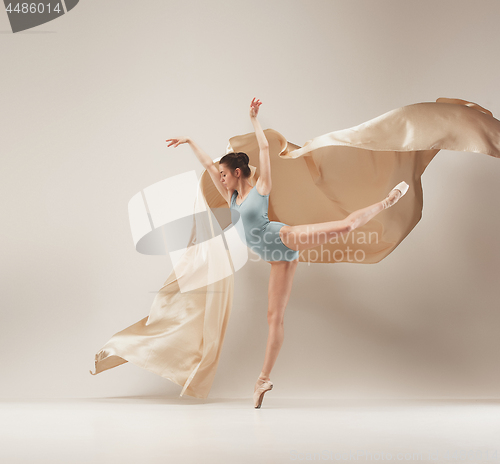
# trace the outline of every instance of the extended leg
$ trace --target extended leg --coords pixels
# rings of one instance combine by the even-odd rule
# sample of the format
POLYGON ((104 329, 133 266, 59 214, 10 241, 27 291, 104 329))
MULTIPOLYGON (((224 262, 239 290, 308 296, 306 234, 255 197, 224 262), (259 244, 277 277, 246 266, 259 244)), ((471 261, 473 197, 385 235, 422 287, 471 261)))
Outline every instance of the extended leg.
POLYGON ((355 211, 348 216, 344 219, 351 225, 351 231, 365 224, 383 210, 389 207, 394 205, 401 196, 401 190, 393 189, 386 198, 380 202, 374 204, 365 208, 355 211))
POLYGON ((283 226, 280 230, 280 238, 286 246, 294 250, 303 250, 312 248, 325 243, 338 234, 345 234, 365 224, 382 211, 387 208, 394 205, 402 195, 401 191, 397 189, 393 189, 385 199, 372 205, 353 212, 343 220, 312 224, 308 224, 293 226, 283 226))

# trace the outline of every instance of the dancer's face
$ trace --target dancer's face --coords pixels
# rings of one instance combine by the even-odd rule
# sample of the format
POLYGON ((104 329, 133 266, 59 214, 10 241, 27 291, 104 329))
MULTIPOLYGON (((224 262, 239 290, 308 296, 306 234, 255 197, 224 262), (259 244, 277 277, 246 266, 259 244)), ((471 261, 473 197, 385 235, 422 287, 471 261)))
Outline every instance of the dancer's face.
POLYGON ((241 172, 238 168, 234 171, 236 175, 233 175, 230 170, 226 165, 222 164, 219 165, 219 170, 221 174, 221 182, 225 185, 227 189, 235 189, 238 183, 238 179, 237 175, 241 172))

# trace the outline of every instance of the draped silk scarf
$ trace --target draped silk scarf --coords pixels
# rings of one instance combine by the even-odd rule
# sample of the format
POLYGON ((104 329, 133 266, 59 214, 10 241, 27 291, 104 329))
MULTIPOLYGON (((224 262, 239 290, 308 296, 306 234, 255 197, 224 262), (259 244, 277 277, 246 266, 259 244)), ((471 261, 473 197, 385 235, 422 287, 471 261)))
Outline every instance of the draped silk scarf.
MULTIPOLYGON (((433 102, 417 103, 392 110, 357 126, 324 134, 306 142, 303 147, 290 143, 282 134, 270 128, 264 131, 269 144, 273 187, 269 200, 268 219, 291 225, 318 223, 342 219, 352 212, 382 200, 396 184, 404 180, 411 187, 396 206, 383 211, 366 224, 356 230, 355 244, 359 259, 354 260, 348 249, 354 242, 342 239, 300 252, 299 261, 321 263, 350 262, 368 264, 377 263, 393 251, 417 224, 422 216, 423 200, 421 176, 436 154, 442 149, 480 153, 500 158, 500 122, 486 109, 474 103, 459 99, 440 98, 433 102)), ((208 214, 204 216, 195 215, 188 246, 154 299, 149 316, 114 335, 95 356, 95 374, 129 362, 172 381, 182 387, 181 394, 206 399, 213 383, 232 306, 235 271, 243 266, 247 257, 240 247, 235 229, 241 225, 231 223, 227 201, 219 193, 207 171, 203 171, 199 181, 194 212, 206 208, 208 214)), ((226 151, 245 152, 249 155, 252 174, 249 182, 254 185, 259 176, 259 147, 254 133, 231 137, 226 151)))

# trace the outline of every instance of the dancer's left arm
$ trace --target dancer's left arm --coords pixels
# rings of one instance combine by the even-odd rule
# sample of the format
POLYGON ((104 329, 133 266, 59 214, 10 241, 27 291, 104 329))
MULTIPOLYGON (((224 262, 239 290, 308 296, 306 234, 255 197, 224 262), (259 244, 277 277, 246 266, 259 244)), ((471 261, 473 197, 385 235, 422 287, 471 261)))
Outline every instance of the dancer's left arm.
POLYGON ((270 193, 272 185, 271 178, 271 171, 269 149, 269 144, 265 135, 257 118, 258 111, 261 104, 260 100, 254 98, 251 103, 250 108, 250 115, 251 121, 254 127, 260 151, 259 158, 259 167, 260 173, 258 181, 260 185, 259 190, 261 194, 266 195, 270 193))

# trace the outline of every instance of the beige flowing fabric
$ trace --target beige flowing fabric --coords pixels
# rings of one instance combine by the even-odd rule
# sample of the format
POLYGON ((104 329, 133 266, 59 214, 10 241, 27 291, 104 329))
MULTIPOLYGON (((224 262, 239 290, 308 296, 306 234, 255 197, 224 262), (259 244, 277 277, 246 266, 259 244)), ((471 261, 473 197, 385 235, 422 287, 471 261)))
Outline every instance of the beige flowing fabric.
MULTIPOLYGON (((352 128, 335 131, 310 140, 302 147, 288 142, 284 136, 271 128, 264 131, 270 147, 272 183, 268 214, 269 220, 294 225, 341 220, 353 211, 383 200, 397 183, 404 181, 411 186, 405 196, 394 206, 383 211, 365 225, 328 243, 300 252, 300 262, 323 263, 346 262, 368 264, 377 263, 393 251, 417 224, 422 216, 423 200, 421 177, 427 166, 441 149, 480 153, 500 158, 500 122, 486 109, 474 103, 459 99, 440 98, 435 102, 417 103, 393 110, 352 128)), ((189 282, 219 272, 228 260, 234 272, 241 267, 241 257, 235 250, 233 228, 225 199, 220 194, 205 170, 199 181, 200 197, 210 211, 215 211, 216 227, 211 223, 211 238, 225 236, 226 248, 210 255, 206 241, 195 240, 197 229, 208 228, 206 221, 195 221, 191 241, 180 265, 174 269, 154 300, 149 317, 114 335, 95 356, 96 374, 129 361, 183 386, 181 394, 202 398, 208 396, 215 374, 231 309, 233 294, 233 273, 204 286, 194 285, 197 290, 182 292, 179 286, 179 279, 189 282)), ((259 174, 259 150, 255 133, 231 137, 227 150, 248 153, 252 171, 251 182, 254 186, 259 174)))

